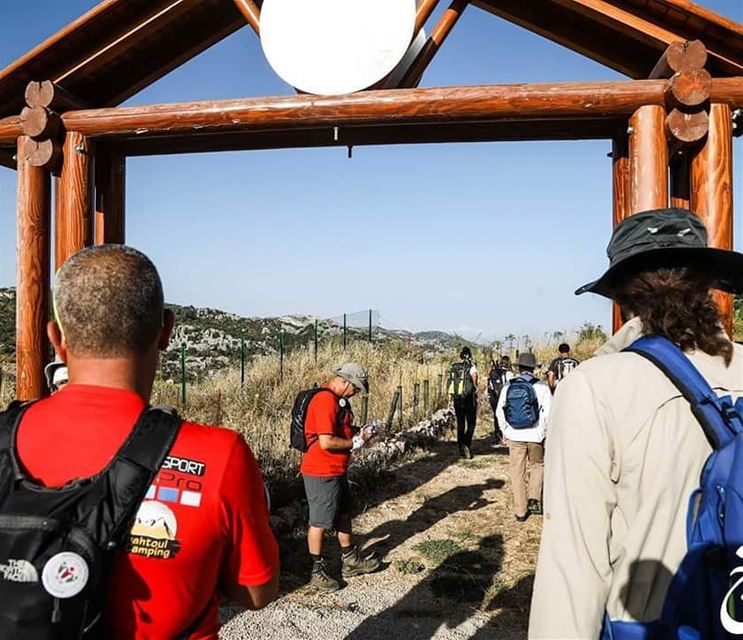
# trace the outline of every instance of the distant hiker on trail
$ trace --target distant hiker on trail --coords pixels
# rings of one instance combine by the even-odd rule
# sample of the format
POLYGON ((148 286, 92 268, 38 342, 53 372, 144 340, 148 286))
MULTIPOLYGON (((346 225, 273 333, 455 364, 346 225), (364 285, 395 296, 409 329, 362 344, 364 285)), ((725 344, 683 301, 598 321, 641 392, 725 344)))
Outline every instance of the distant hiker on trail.
POLYGON ((570 355, 570 346, 566 343, 561 343, 558 348, 558 356, 550 363, 547 374, 547 381, 551 391, 554 394, 558 384, 580 363, 570 355))
POLYGON ((550 418, 550 436, 546 456, 545 517, 531 610, 529 634, 531 638, 662 638, 717 639, 739 637, 741 628, 739 577, 743 536, 741 458, 743 448, 743 346, 732 343, 723 330, 713 289, 743 293, 743 254, 707 247, 707 232, 701 220, 689 211, 673 208, 637 213, 616 226, 607 250, 611 265, 602 277, 575 292, 594 292, 616 301, 627 323, 591 358, 561 383, 550 418))
POLYGON ((464 346, 460 353, 461 361, 454 364, 449 368, 447 389, 454 406, 457 424, 457 440, 460 455, 468 459, 472 457, 471 446, 476 424, 477 410, 477 390, 478 374, 476 366, 473 362, 470 347, 464 346))
POLYGON ((496 411, 499 397, 503 388, 506 383, 515 377, 511 367, 510 357, 504 354, 499 361, 492 360, 487 383, 487 391, 490 404, 493 412, 495 445, 499 446, 503 444, 503 434, 498 419, 496 411))
POLYGON ((322 554, 325 531, 335 529, 340 547, 342 562, 342 575, 344 579, 376 571, 380 566, 380 560, 373 556, 364 556, 352 542, 352 498, 347 475, 351 452, 358 450, 374 436, 374 429, 365 426, 354 435, 353 420, 350 399, 359 392, 368 393, 369 387, 367 371, 358 364, 351 362, 333 368, 333 377, 322 387, 303 392, 297 397, 292 417, 293 425, 302 424, 304 428, 304 453, 300 470, 302 474, 309 507, 308 549, 313 563, 310 585, 322 591, 334 591, 340 589, 341 583, 329 574, 322 554))
POLYGON ((546 437, 547 421, 550 411, 552 396, 548 386, 532 375, 537 363, 534 353, 524 352, 519 354, 518 361, 519 375, 506 384, 502 390, 496 410, 499 422, 505 425, 504 432, 505 442, 509 448, 509 464, 515 516, 518 522, 525 522, 530 514, 538 515, 542 513, 542 495, 544 466, 544 442, 546 437), (527 460, 529 469, 528 490, 527 489, 527 460))
POLYGON ((278 593, 279 550, 269 525, 263 480, 254 456, 239 432, 182 421, 173 411, 148 406, 160 351, 167 347, 175 317, 164 307, 162 284, 154 264, 139 251, 120 245, 102 245, 81 250, 68 259, 56 275, 53 291, 55 321, 49 322, 47 332, 57 354, 69 371, 69 383, 49 397, 0 413, 0 469, 8 470, 14 457, 19 462, 15 474, 0 473, 0 563, 18 575, 0 581, 0 638, 103 638, 114 640, 182 637, 217 640, 220 625, 218 593, 250 609, 262 608, 278 593))

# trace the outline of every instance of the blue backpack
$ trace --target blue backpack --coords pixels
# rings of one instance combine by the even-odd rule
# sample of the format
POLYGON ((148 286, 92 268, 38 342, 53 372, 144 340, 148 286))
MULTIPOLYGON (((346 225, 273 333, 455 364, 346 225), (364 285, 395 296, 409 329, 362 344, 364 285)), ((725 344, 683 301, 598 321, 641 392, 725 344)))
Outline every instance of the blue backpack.
POLYGON ((507 388, 504 406, 504 412, 506 420, 513 429, 523 429, 535 427, 539 419, 540 407, 533 384, 539 382, 537 378, 524 379, 520 376, 511 380, 507 388))
POLYGON ((602 640, 676 640, 722 640, 743 635, 743 607, 741 601, 743 590, 743 397, 733 403, 730 396, 718 397, 680 348, 662 336, 647 336, 637 340, 625 350, 640 354, 655 364, 674 383, 691 405, 691 409, 714 449, 704 465, 699 486, 690 497, 687 515, 687 552, 669 587, 660 620, 650 623, 614 621, 605 620, 602 640))

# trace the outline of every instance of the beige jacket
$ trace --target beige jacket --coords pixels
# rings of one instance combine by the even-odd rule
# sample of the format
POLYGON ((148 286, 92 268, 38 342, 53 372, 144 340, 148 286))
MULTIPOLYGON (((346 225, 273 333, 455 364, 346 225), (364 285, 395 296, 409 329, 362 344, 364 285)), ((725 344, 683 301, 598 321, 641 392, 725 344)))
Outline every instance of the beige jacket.
MULTIPOLYGON (((635 353, 617 353, 641 334, 640 320, 633 320, 617 333, 596 357, 584 362, 558 387, 550 418, 550 433, 545 462, 544 524, 532 602, 528 637, 544 639, 598 639, 605 609, 612 619, 650 621, 659 618, 667 587, 686 550, 685 525, 689 496, 699 483, 702 466, 712 450, 680 391, 651 363, 635 353)), ((743 395, 743 347, 736 344, 731 365, 726 368, 722 359, 696 351, 687 355, 719 394, 743 395)))

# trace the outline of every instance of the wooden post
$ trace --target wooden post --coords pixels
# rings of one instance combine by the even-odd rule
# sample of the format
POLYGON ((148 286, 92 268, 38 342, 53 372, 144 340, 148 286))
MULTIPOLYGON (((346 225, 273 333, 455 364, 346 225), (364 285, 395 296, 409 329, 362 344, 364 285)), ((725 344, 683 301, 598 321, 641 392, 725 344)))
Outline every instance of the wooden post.
POLYGON ((64 157, 60 183, 59 211, 55 212, 55 229, 57 236, 55 243, 56 252, 55 263, 58 270, 68 257, 84 247, 92 245, 93 234, 92 213, 93 209, 94 159, 94 144, 84 136, 72 130, 66 134, 64 146, 64 157))
MULTIPOLYGON (((629 145, 628 137, 625 133, 614 137, 612 145, 613 206, 613 226, 615 227, 623 220, 629 216, 630 195, 629 145)), ((617 304, 613 304, 612 333, 619 330, 622 325, 620 309, 617 304)))
MULTIPOLYGON (((731 250, 733 246, 733 179, 732 156, 732 116, 730 106, 725 104, 713 103, 710 108, 709 133, 705 143, 691 160, 691 208, 702 220, 707 228, 710 247, 731 250)), ((732 337, 733 319, 732 311, 733 299, 731 294, 715 291, 715 296, 721 311, 725 329, 732 337)))
POLYGON ((663 107, 655 105, 645 105, 636 110, 630 119, 629 137, 630 215, 643 211, 660 208, 668 207, 668 157, 665 133, 665 111, 663 107))
POLYGON ((96 204, 95 211, 95 244, 113 243, 120 244, 125 244, 125 156, 108 152, 104 153, 98 152, 96 156, 95 167, 96 204))
POLYGON ((17 164, 18 175, 17 206, 17 262, 16 363, 17 370, 16 397, 22 400, 37 398, 46 394, 44 368, 48 353, 46 326, 48 320, 50 271, 50 223, 51 189, 50 174, 44 169, 31 166, 26 159, 25 146, 29 139, 21 136, 18 141, 17 164))

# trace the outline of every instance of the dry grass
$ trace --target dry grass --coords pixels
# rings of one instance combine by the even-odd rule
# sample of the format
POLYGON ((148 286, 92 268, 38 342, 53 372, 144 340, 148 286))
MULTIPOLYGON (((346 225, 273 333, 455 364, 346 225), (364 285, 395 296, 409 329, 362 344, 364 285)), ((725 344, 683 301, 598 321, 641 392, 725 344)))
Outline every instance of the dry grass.
MULTIPOLYGON (((439 376, 445 377, 446 365, 442 363, 420 364, 420 353, 401 344, 388 343, 377 345, 354 343, 345 349, 339 344, 331 344, 320 348, 316 364, 312 349, 300 349, 285 357, 282 378, 278 358, 274 356, 258 357, 246 369, 244 386, 240 387, 240 370, 226 370, 203 382, 188 386, 185 407, 180 403, 180 385, 156 381, 152 402, 173 404, 190 420, 229 427, 242 432, 259 459, 260 466, 270 483, 281 492, 280 487, 290 483, 296 475, 300 459, 299 453, 289 447, 288 438, 291 408, 296 394, 301 390, 323 382, 332 376, 331 367, 347 361, 357 361, 369 370, 368 420, 376 419, 383 422, 387 419, 395 390, 401 383, 403 388, 403 419, 401 425, 398 414, 394 418, 392 430, 407 428, 424 417, 424 381, 429 380, 429 414, 448 402, 443 393, 439 394, 439 376), (415 382, 420 385, 417 412, 413 406, 413 391, 415 382)), ((362 398, 358 396, 352 402, 357 421, 361 421, 362 398)))

